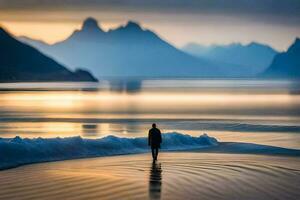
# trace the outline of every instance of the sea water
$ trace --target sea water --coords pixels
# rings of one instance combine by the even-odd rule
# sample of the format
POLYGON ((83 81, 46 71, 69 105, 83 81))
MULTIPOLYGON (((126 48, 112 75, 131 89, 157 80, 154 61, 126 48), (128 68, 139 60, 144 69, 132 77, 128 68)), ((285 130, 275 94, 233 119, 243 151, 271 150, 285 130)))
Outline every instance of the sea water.
POLYGON ((124 80, 111 79, 107 80, 101 80, 97 83, 0 83, 0 138, 12 138, 16 136, 32 138, 40 137, 45 138, 80 136, 84 138, 100 138, 110 135, 122 137, 142 137, 147 135, 152 123, 156 123, 163 132, 178 132, 196 136, 206 133, 219 141, 246 142, 300 149, 300 100, 299 85, 298 81, 278 80, 242 80, 238 79, 220 80, 186 79, 178 79, 124 80))

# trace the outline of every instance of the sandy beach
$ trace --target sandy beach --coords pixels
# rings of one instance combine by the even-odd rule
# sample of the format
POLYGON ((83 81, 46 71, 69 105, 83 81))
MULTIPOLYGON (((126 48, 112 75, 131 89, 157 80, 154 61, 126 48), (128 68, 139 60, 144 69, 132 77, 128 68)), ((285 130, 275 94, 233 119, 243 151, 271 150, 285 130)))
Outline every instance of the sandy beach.
POLYGON ((238 154, 202 153, 192 152, 165 152, 160 154, 158 162, 153 165, 150 154, 144 154, 117 156, 83 159, 44 163, 28 165, 12 169, 0 171, 0 199, 185 199, 188 193, 189 199, 281 199, 298 199, 300 195, 300 157, 269 156, 238 154))

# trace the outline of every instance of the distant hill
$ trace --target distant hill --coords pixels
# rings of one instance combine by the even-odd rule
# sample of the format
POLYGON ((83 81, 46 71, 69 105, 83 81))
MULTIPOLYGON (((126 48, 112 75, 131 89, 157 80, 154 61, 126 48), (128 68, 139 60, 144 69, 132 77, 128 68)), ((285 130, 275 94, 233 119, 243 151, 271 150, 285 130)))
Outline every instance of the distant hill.
POLYGON ((270 66, 263 74, 263 76, 267 77, 276 78, 300 78, 300 39, 296 38, 295 42, 291 45, 287 51, 279 54, 275 56, 270 66))
POLYGON ((249 74, 254 75, 263 72, 271 63, 274 57, 278 52, 269 46, 258 43, 253 42, 247 45, 243 45, 239 43, 235 43, 227 45, 216 45, 206 46, 194 43, 190 43, 186 45, 182 48, 184 51, 189 53, 192 55, 211 60, 217 62, 221 62, 238 65, 243 68, 245 74, 249 74))
POLYGON ((74 72, 69 71, 68 69, 46 56, 41 53, 37 50, 32 47, 22 43, 17 40, 10 35, 7 31, 0 27, 0 82, 38 81, 97 81, 91 74, 83 70, 77 70, 74 72))
POLYGON ((241 67, 234 64, 229 64, 209 61, 208 59, 196 57, 176 48, 162 39, 152 31, 144 29, 137 23, 129 21, 125 26, 121 26, 115 29, 105 32, 98 25, 97 21, 91 17, 85 20, 81 29, 74 31, 72 35, 65 40, 52 45, 49 45, 40 41, 36 41, 28 38, 21 37, 20 40, 33 46, 62 63, 70 67, 85 66, 94 74, 99 77, 103 76, 120 77, 132 77, 136 76, 141 77, 231 77, 241 76, 241 67))

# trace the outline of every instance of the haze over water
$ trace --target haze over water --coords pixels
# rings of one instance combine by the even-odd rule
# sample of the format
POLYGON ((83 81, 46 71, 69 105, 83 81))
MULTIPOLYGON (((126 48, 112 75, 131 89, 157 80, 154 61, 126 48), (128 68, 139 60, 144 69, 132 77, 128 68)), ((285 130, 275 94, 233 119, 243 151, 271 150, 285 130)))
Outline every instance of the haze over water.
POLYGON ((40 137, 67 137, 79 135, 86 138, 97 138, 112 135, 124 137, 133 137, 146 136, 151 123, 156 122, 163 132, 169 132, 174 131, 194 135, 205 133, 216 138, 221 141, 248 142, 300 149, 300 99, 298 83, 286 81, 240 80, 208 80, 186 79, 158 80, 132 80, 121 81, 117 80, 103 80, 98 83, 8 83, 0 84, 0 137, 13 137, 17 136, 33 138, 40 137))

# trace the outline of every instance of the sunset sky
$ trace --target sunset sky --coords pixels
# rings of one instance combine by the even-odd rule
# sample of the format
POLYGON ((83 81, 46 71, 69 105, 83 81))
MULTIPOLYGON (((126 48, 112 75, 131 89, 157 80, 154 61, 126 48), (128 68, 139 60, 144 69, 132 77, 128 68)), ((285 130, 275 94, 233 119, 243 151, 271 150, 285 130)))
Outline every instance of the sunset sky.
POLYGON ((159 0, 116 0, 112 1, 104 0, 45 0, 41 1, 37 0, 0 0, 0 24, 16 35, 24 35, 45 41, 51 43, 64 39, 76 29, 80 28, 83 20, 90 16, 96 18, 101 26, 105 30, 119 26, 129 20, 137 21, 144 27, 153 30, 163 38, 175 45, 179 47, 189 42, 195 42, 203 44, 227 44, 233 42, 239 42, 246 43, 255 41, 268 44, 279 50, 285 50, 294 40, 296 36, 300 37, 300 0, 239 0, 167 0, 163 1, 159 0))

